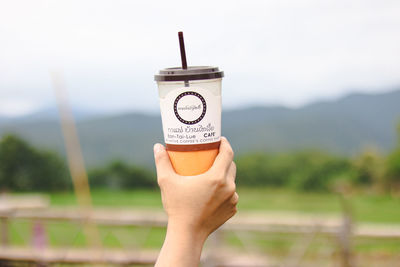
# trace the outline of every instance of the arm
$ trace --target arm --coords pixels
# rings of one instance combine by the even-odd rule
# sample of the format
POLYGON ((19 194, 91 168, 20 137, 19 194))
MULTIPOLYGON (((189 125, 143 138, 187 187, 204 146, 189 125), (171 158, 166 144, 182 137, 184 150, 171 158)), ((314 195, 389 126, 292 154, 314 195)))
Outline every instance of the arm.
POLYGON ((158 181, 161 191, 163 205, 168 217, 167 235, 155 266, 160 267, 172 266, 177 267, 198 266, 202 249, 205 241, 210 234, 224 223, 236 213, 236 205, 238 201, 238 197, 235 184, 236 167, 233 161, 233 151, 228 141, 224 138, 221 139, 220 151, 213 165, 210 170, 203 174, 195 176, 181 176, 175 173, 171 164, 165 148, 159 144, 154 145, 154 150, 158 181))

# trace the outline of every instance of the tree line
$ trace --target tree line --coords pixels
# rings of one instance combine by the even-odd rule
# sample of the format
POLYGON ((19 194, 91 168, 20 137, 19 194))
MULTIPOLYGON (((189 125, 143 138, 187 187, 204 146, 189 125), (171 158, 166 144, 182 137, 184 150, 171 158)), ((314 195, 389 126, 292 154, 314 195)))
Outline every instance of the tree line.
MULTIPOLYGON (((396 145, 389 154, 384 155, 373 149, 368 149, 351 158, 340 156, 317 150, 308 150, 271 154, 260 152, 255 152, 239 156, 235 160, 237 167, 237 182, 238 186, 254 187, 258 186, 279 187, 286 187, 302 191, 334 191, 349 188, 371 189, 382 191, 400 190, 400 123, 399 125, 396 145)), ((16 135, 4 135, 0 141, 0 191, 66 191, 72 188, 71 178, 64 158, 54 152, 38 149, 16 135)), ((154 171, 121 161, 115 160, 103 166, 90 169, 88 174, 91 187, 96 188, 130 189, 137 188, 153 188, 157 185, 154 171)))

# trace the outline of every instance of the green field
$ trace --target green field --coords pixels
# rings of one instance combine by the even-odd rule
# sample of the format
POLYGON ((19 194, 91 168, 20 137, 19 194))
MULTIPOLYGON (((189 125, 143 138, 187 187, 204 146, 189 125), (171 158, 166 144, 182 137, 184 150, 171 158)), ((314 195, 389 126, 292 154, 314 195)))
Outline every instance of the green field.
MULTIPOLYGON (((239 211, 287 211, 302 212, 316 214, 340 214, 341 208, 340 196, 332 193, 304 193, 285 190, 277 190, 261 188, 257 189, 243 188, 238 188, 240 199, 238 207, 239 211)), ((389 223, 400 223, 400 197, 394 197, 389 195, 367 194, 358 193, 347 197, 354 213, 355 220, 362 222, 389 223)), ((92 192, 93 202, 95 206, 111 206, 153 209, 162 209, 160 194, 159 190, 111 191, 101 191, 97 190, 92 192)), ((70 193, 59 193, 50 195, 52 205, 58 206, 63 205, 76 205, 76 200, 74 194, 70 193)))
MULTIPOLYGON (((258 189, 238 188, 240 197, 239 212, 254 211, 262 212, 267 211, 299 212, 308 214, 337 215, 341 213, 340 196, 334 194, 314 193, 300 193, 286 190, 258 189)), ((389 195, 363 194, 356 194, 347 197, 354 213, 355 220, 361 222, 400 224, 400 199, 389 195)), ((103 245, 110 248, 159 249, 162 245, 165 229, 145 227, 113 226, 99 226, 103 245)), ((300 234, 290 234, 278 233, 262 234, 229 232, 224 237, 225 243, 232 248, 242 250, 248 248, 248 243, 252 249, 284 258, 290 250, 293 244, 303 241, 304 236, 300 234)), ((130 191, 102 191, 92 191, 94 205, 98 207, 110 207, 161 210, 162 206, 159 191, 140 190, 130 191)), ((87 245, 83 231, 82 226, 76 223, 68 222, 46 222, 47 243, 54 247, 83 247, 87 245)), ((357 253, 395 255, 400 252, 400 239, 385 239, 356 238, 353 243, 357 253)), ((12 244, 25 246, 29 246, 32 242, 31 231, 33 223, 23 220, 14 220, 10 226, 12 244)), ((328 236, 318 234, 312 242, 310 248, 315 254, 326 249, 336 250, 334 239, 328 236)), ((75 196, 71 193, 56 193, 50 195, 51 205, 57 207, 76 205, 75 196)))

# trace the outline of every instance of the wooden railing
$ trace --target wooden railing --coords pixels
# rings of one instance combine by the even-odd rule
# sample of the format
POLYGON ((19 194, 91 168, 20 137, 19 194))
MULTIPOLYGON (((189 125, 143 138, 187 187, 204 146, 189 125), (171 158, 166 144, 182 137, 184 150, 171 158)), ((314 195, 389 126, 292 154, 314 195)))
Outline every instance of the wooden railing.
MULTIPOLYGON (((166 227, 167 219, 164 213, 158 210, 149 211, 126 209, 96 209, 89 212, 71 208, 48 208, 48 199, 31 199, 31 201, 9 201, 6 206, 4 201, 0 203, 1 238, 2 246, 0 250, 0 260, 49 263, 61 262, 72 263, 84 263, 97 262, 117 264, 153 264, 157 256, 157 251, 129 251, 95 248, 79 249, 71 248, 67 250, 44 247, 21 248, 9 246, 8 228, 10 221, 21 219, 32 221, 44 229, 46 222, 57 221, 66 221, 81 224, 92 223, 96 225, 119 226, 166 227)), ((216 247, 221 245, 220 235, 227 231, 242 232, 277 233, 294 233, 312 236, 316 233, 335 235, 339 246, 343 248, 343 258, 348 257, 351 253, 349 246, 349 240, 353 237, 394 238, 400 238, 400 225, 364 224, 355 224, 344 213, 343 217, 323 216, 316 216, 297 213, 270 213, 264 212, 248 213, 240 212, 228 222, 215 234, 211 243, 216 247)), ((236 255, 231 255, 224 259, 215 255, 215 251, 212 247, 204 255, 202 259, 206 266, 231 266, 232 262, 236 255)), ((262 255, 247 260, 242 266, 268 266, 262 255)), ((42 230, 32 234, 40 236, 33 237, 39 240, 46 231, 42 230)), ((345 259, 342 266, 352 266, 350 259, 345 259)), ((241 266, 238 261, 234 261, 235 266, 241 266)), ((302 255, 297 252, 297 258, 301 259, 302 255)))

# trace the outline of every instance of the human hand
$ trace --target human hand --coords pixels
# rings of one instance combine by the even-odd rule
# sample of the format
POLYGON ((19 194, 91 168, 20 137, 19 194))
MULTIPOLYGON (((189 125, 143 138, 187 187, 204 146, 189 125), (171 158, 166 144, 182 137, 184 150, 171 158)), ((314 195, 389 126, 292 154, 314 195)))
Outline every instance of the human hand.
POLYGON ((160 144, 154 145, 154 152, 157 171, 157 177, 161 192, 163 205, 168 217, 168 231, 171 228, 181 231, 185 231, 187 234, 194 235, 203 242, 210 234, 229 219, 237 212, 236 205, 238 202, 238 197, 235 184, 236 166, 233 160, 234 153, 229 143, 226 138, 221 138, 221 143, 219 152, 212 167, 206 173, 195 176, 182 176, 175 173, 165 148, 160 144))

